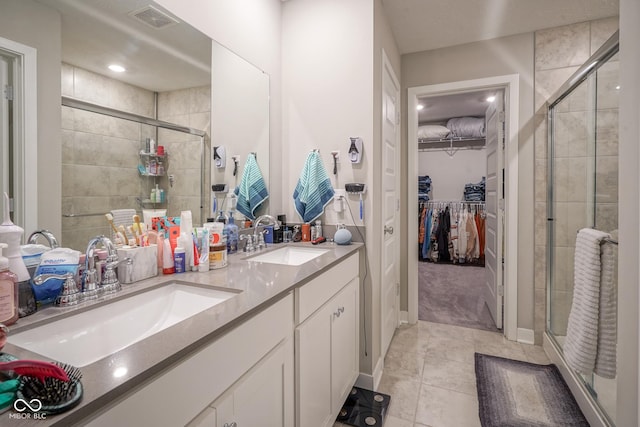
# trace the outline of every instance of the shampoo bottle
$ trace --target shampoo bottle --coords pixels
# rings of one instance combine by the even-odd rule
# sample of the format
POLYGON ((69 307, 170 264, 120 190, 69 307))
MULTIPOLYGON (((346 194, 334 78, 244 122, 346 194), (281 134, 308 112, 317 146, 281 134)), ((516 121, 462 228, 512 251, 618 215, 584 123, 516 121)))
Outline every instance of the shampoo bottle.
POLYGON ((17 275, 13 273, 9 270, 9 259, 3 256, 1 251, 9 246, 5 243, 0 243, 0 323, 1 323, 7 326, 16 322, 19 316, 18 309, 18 283, 17 275))

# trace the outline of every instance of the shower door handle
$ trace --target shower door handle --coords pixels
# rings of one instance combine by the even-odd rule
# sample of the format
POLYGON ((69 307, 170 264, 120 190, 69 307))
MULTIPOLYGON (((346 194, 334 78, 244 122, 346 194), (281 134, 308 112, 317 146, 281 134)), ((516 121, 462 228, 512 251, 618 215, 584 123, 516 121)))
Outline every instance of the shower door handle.
POLYGON ((392 226, 384 226, 384 234, 393 234, 394 230, 392 226))

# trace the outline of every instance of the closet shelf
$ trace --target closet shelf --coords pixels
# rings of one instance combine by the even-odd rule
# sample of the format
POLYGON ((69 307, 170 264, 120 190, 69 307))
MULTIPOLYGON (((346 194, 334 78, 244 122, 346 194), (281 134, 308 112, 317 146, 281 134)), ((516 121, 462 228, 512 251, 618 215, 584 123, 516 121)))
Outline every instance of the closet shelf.
POLYGON ((418 151, 445 151, 451 158, 460 149, 466 150, 470 149, 477 150, 481 149, 485 147, 485 138, 475 138, 451 137, 450 138, 436 139, 418 139, 418 151))

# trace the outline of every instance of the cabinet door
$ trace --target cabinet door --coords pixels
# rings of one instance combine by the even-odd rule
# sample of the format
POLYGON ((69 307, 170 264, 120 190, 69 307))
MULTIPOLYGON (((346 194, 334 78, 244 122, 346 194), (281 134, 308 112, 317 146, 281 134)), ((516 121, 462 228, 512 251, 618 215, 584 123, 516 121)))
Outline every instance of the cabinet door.
POLYGON ((337 413, 341 408, 359 373, 359 357, 358 353, 359 343, 359 324, 358 279, 354 279, 329 303, 332 308, 331 321, 331 382, 332 412, 337 413))
POLYGON ((331 338, 330 324, 333 306, 327 304, 310 317, 296 329, 296 367, 297 389, 297 427, 315 427, 331 425, 332 421, 331 394, 331 338))
POLYGON ((293 409, 293 360, 292 343, 289 339, 274 350, 246 374, 226 393, 212 405, 216 409, 217 417, 216 427, 227 427, 231 426, 244 427, 260 426, 269 427, 293 427, 294 414, 293 409))

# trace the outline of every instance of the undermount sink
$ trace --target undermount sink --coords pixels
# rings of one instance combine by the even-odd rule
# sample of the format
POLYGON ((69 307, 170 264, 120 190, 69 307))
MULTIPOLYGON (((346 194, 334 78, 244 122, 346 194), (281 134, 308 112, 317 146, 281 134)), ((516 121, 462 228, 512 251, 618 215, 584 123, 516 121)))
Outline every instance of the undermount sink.
POLYGON ((248 261, 260 262, 296 266, 303 264, 311 260, 328 252, 328 249, 321 249, 290 246, 281 248, 248 258, 248 261))
POLYGON ((180 283, 170 283, 51 322, 10 336, 8 341, 13 344, 50 358, 79 367, 85 366, 112 354, 237 295, 238 291, 207 288, 180 283))

